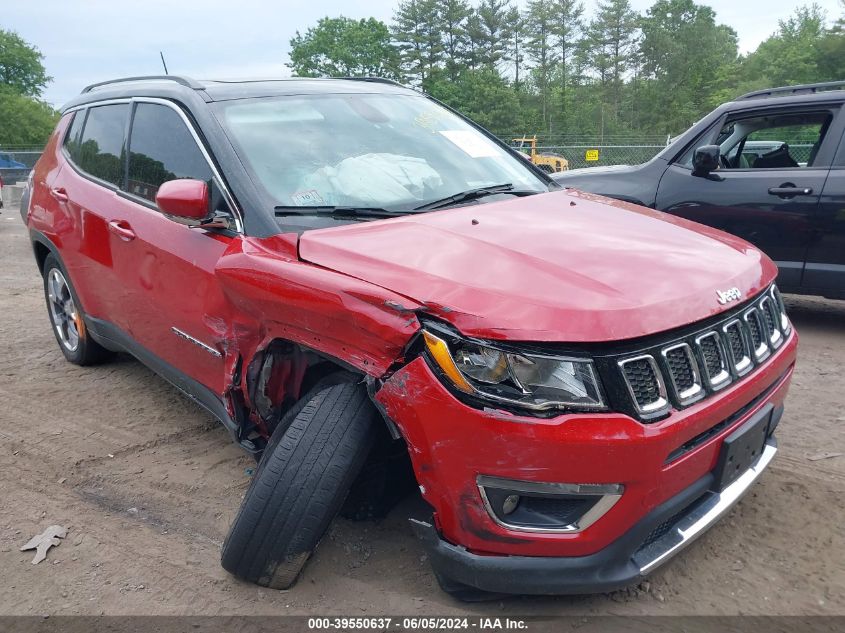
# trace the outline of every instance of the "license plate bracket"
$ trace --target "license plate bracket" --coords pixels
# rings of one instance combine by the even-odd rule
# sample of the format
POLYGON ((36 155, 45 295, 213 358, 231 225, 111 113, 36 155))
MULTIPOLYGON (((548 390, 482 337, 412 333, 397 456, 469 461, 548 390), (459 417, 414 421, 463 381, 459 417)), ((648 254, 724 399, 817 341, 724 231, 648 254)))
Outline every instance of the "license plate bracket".
POLYGON ((748 469, 760 456, 764 448, 768 434, 769 425, 774 407, 768 404, 723 440, 721 451, 714 473, 714 488, 720 491, 732 483, 748 469))

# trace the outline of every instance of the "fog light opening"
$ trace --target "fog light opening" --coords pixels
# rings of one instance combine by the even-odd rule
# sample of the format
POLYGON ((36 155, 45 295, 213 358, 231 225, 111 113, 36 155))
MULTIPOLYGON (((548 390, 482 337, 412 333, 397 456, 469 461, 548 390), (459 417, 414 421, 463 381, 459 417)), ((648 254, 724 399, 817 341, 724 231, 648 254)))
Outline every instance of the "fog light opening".
POLYGON ((520 501, 519 495, 512 494, 507 496, 504 500, 502 504, 502 510, 503 514, 508 515, 513 513, 516 509, 520 501))
POLYGON ((492 519, 500 526, 510 530, 542 532, 578 532, 588 527, 607 512, 621 497, 624 487, 620 484, 585 484, 547 483, 509 480, 479 474, 477 482, 482 501, 492 519))

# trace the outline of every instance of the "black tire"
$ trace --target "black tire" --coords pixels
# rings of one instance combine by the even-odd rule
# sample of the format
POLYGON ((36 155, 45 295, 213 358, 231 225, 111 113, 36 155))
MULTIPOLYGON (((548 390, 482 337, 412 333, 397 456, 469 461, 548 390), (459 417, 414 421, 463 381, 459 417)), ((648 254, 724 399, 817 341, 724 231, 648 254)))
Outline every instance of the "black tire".
POLYGON ((226 570, 238 577, 270 588, 285 589, 292 585, 342 505, 375 440, 379 414, 370 400, 363 385, 347 381, 338 383, 330 375, 298 402, 285 416, 272 436, 223 547, 221 563, 226 570))
POLYGON ((52 330, 61 351, 69 362, 82 366, 95 364, 105 361, 114 354, 93 340, 85 325, 82 307, 76 292, 66 272, 55 255, 49 254, 44 261, 43 270, 43 282, 45 298, 52 330), (56 320, 55 314, 58 310, 51 309, 50 286, 51 275, 55 270, 66 285, 68 297, 75 308, 76 318, 72 320, 72 326, 78 339, 76 347, 70 347, 68 342, 62 340, 56 320))

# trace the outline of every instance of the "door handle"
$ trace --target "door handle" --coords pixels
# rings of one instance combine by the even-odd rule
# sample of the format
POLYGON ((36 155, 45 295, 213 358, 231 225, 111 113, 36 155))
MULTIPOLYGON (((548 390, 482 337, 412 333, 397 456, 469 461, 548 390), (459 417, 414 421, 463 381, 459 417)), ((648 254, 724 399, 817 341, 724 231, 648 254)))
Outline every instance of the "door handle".
POLYGON ((124 220, 115 220, 108 222, 108 230, 125 241, 132 241, 136 236, 129 223, 124 220))
POLYGON ((810 195, 813 193, 813 189, 808 187, 798 187, 791 183, 784 183, 778 187, 772 187, 768 189, 768 194, 786 198, 802 195, 810 195))
POLYGON ((67 202, 69 199, 65 189, 60 187, 55 188, 51 188, 50 191, 51 195, 59 202, 67 202))

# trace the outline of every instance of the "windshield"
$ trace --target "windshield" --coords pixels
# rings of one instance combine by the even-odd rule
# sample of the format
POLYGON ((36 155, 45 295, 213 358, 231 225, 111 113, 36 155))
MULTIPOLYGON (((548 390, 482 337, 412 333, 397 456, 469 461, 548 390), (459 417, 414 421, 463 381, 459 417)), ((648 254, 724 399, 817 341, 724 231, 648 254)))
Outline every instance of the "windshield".
POLYGON ((285 96, 215 103, 218 115, 244 164, 276 206, 312 208, 349 207, 376 207, 401 213, 467 190, 506 183, 523 192, 548 191, 548 185, 522 162, 458 116, 419 94, 326 94, 285 96))

